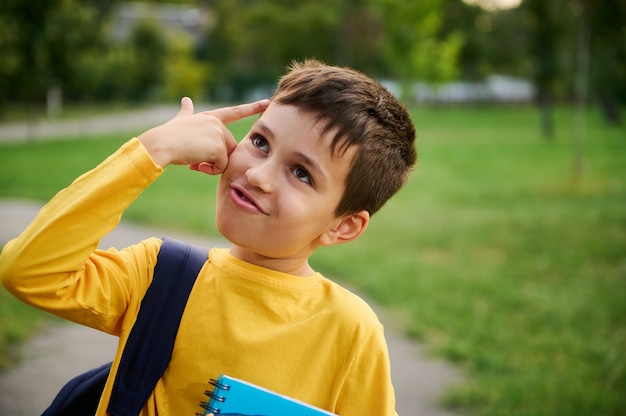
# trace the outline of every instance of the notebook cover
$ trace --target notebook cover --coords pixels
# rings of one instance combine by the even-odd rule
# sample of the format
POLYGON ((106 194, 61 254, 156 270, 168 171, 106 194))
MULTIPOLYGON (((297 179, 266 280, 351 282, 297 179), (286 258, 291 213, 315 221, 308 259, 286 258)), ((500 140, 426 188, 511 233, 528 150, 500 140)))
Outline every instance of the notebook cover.
POLYGON ((272 391, 245 381, 222 374, 217 381, 211 381, 215 387, 213 392, 208 392, 210 399, 204 415, 212 413, 222 416, 240 416, 302 416, 337 415, 295 399, 272 391))

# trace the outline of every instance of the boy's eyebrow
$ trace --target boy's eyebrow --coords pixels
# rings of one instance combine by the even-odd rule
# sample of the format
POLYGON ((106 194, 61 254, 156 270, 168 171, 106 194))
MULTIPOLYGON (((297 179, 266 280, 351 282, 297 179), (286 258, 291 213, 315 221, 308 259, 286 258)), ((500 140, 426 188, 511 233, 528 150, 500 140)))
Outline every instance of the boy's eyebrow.
POLYGON ((301 162, 304 165, 310 170, 312 170, 315 174, 316 179, 318 183, 320 179, 326 178, 324 172, 321 167, 317 162, 306 155, 300 152, 296 152, 295 155, 301 162))
MULTIPOLYGON (((300 162, 315 173, 318 178, 318 181, 326 177, 324 171, 318 162, 301 152, 295 152, 296 158, 300 160, 300 162)), ((255 127, 262 131, 264 135, 270 138, 275 141, 275 135, 271 129, 261 120, 258 120, 254 123, 253 128, 255 127)))
POLYGON ((268 136, 274 140, 275 136, 273 132, 263 121, 259 120, 258 120, 254 123, 253 127, 259 128, 266 136, 268 136))

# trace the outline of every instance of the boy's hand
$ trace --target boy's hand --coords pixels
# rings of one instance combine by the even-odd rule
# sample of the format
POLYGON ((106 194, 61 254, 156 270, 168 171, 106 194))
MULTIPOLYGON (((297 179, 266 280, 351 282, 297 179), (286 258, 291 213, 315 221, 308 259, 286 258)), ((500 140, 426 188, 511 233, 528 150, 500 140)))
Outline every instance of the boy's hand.
POLYGON ((170 164, 187 165, 192 169, 211 174, 218 174, 224 171, 228 163, 228 158, 237 144, 230 131, 226 128, 225 124, 256 114, 263 112, 269 104, 269 100, 265 100, 229 107, 194 114, 193 104, 190 98, 184 97, 181 101, 181 108, 178 114, 173 119, 162 125, 149 130, 142 134, 138 138, 156 163, 164 167, 170 164))

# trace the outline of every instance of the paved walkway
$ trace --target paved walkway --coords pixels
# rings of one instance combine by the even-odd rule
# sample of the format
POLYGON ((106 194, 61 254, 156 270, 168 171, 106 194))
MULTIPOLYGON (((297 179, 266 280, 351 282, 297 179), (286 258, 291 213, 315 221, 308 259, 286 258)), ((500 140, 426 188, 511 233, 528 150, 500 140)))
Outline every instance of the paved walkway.
MULTIPOLYGON (((58 323, 50 325, 35 336, 23 346, 20 359, 11 370, 0 374, 0 415, 29 416, 40 414, 61 386, 74 375, 110 360, 116 348, 116 338, 78 325, 58 323)), ((392 374, 398 401, 397 410, 400 416, 455 416, 437 405, 437 401, 446 387, 461 381, 459 372, 448 364, 425 355, 420 345, 402 336, 395 320, 380 307, 373 305, 385 325, 392 366, 392 374)), ((103 240, 101 246, 106 247, 113 246, 122 247, 152 236, 170 236, 205 246, 226 246, 225 241, 208 239, 195 235, 138 226, 123 222, 112 233, 103 240)), ((41 204, 20 200, 0 200, 0 246, 19 234, 36 214, 41 204)), ((138 116, 137 120, 151 120, 148 127, 164 122, 177 112, 173 106, 166 115, 162 109, 152 115, 138 116)), ((101 131, 113 121, 109 118, 81 122, 101 131)), ((9 129, 0 124, 0 142, 14 140, 8 135, 9 129)), ((127 123, 124 132, 128 132, 130 127, 144 128, 138 124, 127 123)))
POLYGON ((178 107, 174 105, 165 105, 146 109, 71 120, 50 120, 44 119, 31 121, 27 123, 21 122, 10 122, 0 123, 0 142, 11 142, 27 140, 37 140, 64 137, 81 137, 98 134, 103 132, 138 133, 163 123, 173 117, 178 112, 178 107))
MULTIPOLYGON (((122 133, 125 137, 130 134, 138 134, 150 128, 154 127, 167 121, 177 114, 180 106, 173 104, 171 105, 162 105, 146 108, 103 115, 66 120, 53 120, 41 119, 26 123, 22 122, 6 122, 0 123, 0 142, 14 142, 28 140, 39 140, 53 138, 83 137, 102 134, 103 132, 110 133, 122 133)), ((211 105, 194 103, 196 112, 211 109, 211 105)))

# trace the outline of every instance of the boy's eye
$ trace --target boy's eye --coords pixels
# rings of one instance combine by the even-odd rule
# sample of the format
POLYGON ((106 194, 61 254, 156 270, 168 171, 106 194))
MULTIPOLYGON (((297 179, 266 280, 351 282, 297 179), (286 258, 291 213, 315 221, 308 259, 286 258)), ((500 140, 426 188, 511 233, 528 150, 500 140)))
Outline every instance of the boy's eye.
POLYGON ((302 182, 307 184, 312 185, 312 179, 308 171, 301 167, 300 166, 293 168, 292 171, 295 177, 302 182))
POLYGON ((265 152, 269 152, 269 148, 267 140, 262 136, 258 135, 254 135, 251 137, 251 141, 254 146, 265 152))

